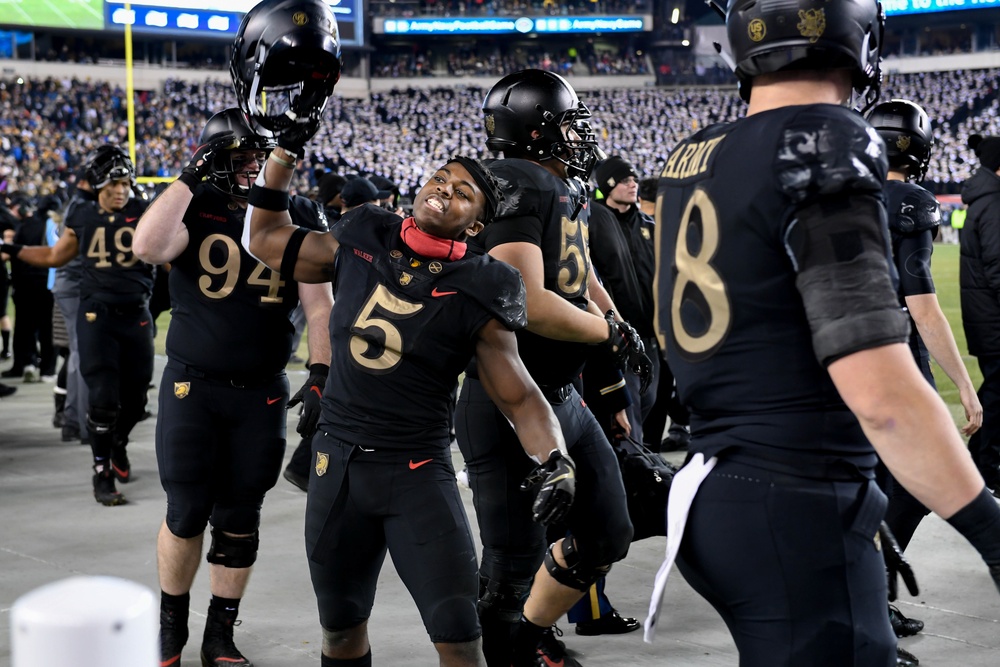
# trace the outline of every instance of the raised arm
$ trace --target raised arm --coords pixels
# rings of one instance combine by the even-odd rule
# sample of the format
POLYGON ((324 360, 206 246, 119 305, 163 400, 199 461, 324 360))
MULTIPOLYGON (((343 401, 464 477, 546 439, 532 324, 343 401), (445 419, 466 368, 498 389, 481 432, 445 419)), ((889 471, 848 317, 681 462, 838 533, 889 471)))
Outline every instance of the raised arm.
POLYGON ((295 265, 292 275, 296 281, 306 283, 318 283, 331 281, 336 253, 339 247, 338 241, 328 232, 305 231, 293 224, 288 209, 288 193, 295 166, 295 157, 280 146, 272 152, 251 191, 242 241, 245 248, 254 256, 273 270, 281 272, 283 263, 287 266, 295 265), (294 234, 301 244, 296 251, 294 246, 289 246, 294 234))
POLYGON ((184 215, 193 198, 193 192, 184 182, 177 180, 156 197, 138 221, 132 247, 135 254, 144 261, 151 264, 164 264, 177 258, 187 246, 189 239, 188 229, 183 221, 184 215))

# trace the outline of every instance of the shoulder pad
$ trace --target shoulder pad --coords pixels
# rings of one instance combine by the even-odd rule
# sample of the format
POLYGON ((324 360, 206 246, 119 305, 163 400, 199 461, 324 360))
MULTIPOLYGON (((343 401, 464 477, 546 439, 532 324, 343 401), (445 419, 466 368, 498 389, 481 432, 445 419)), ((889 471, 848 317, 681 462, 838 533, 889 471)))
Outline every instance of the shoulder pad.
POLYGON ((539 176, 532 167, 548 175, 547 171, 525 160, 511 159, 504 159, 490 164, 489 168, 497 178, 500 189, 503 194, 503 199, 497 214, 497 218, 526 215, 531 215, 539 211, 540 189, 539 176))
POLYGON ((892 230, 898 233, 907 234, 931 230, 939 226, 943 220, 938 200, 928 191, 914 184, 904 184, 908 186, 896 211, 889 211, 889 225, 892 230))
POLYGON ((477 288, 471 292, 472 297, 507 329, 513 331, 527 327, 526 304, 526 291, 519 272, 509 265, 485 254, 477 258, 484 263, 476 272, 475 281, 477 288))
POLYGON ((827 105, 809 106, 790 117, 781 130, 778 138, 774 169, 779 189, 794 203, 799 203, 818 197, 840 194, 882 191, 888 169, 885 144, 876 131, 859 115, 849 109, 827 105))
POLYGON ((311 230, 323 232, 328 231, 329 227, 328 221, 323 207, 316 202, 303 196, 295 195, 290 199, 289 213, 294 224, 311 230))

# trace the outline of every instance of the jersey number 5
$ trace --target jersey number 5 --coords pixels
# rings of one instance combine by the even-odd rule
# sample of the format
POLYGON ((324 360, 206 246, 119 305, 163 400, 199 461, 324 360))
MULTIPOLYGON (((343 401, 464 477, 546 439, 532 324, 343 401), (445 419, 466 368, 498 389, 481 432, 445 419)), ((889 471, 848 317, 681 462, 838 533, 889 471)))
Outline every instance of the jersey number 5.
POLYGON ((351 327, 353 334, 350 340, 350 351, 353 359, 364 368, 379 374, 391 372, 401 362, 403 345, 401 333, 392 321, 411 317, 424 308, 423 304, 404 301, 393 294, 383 285, 379 284, 368 298, 351 327))
POLYGON ((562 238, 557 285, 559 290, 564 296, 573 297, 580 295, 586 286, 585 282, 588 276, 589 260, 586 256, 589 228, 578 220, 571 220, 563 215, 561 223, 562 238))
MULTIPOLYGON (((213 234, 206 237, 199 248, 199 261, 206 274, 199 277, 198 284, 202 294, 211 299, 222 299, 230 295, 235 287, 239 278, 241 254, 235 240, 222 234, 213 234), (211 249, 216 242, 221 242, 225 250, 225 261, 220 267, 211 261, 211 249), (222 285, 216 289, 212 289, 213 281, 211 276, 224 276, 222 285)), ((266 294, 260 297, 261 304, 281 304, 284 298, 278 292, 285 284, 278 273, 258 262, 247 279, 247 284, 266 288, 266 294), (269 277, 263 277, 265 270, 269 277)))
POLYGON ((671 301, 671 321, 674 338, 681 351, 688 357, 699 358, 710 356, 723 341, 730 327, 732 316, 727 290, 722 278, 710 262, 719 248, 720 238, 720 226, 715 206, 704 190, 696 187, 683 212, 675 248, 674 264, 677 271, 671 301), (700 228, 701 242, 696 252, 692 254, 689 243, 692 221, 700 228), (688 315, 688 326, 685 326, 682 310, 688 315))

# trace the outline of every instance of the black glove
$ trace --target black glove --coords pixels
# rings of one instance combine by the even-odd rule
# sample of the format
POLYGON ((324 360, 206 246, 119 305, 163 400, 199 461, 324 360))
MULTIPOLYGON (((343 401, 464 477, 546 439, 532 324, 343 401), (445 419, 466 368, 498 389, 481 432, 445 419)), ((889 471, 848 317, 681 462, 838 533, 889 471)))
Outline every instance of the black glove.
POLYGON ((12 258, 16 257, 24 246, 20 244, 13 244, 3 243, 0 246, 0 253, 6 254, 12 258))
POLYGON ((235 148, 239 145, 236 136, 231 132, 220 132, 210 137, 205 143, 198 147, 188 164, 182 171, 177 179, 192 189, 196 186, 208 175, 211 170, 214 156, 218 151, 235 148))
POLYGON ((301 403, 302 407, 296 430, 304 438, 309 438, 315 433, 320 415, 320 402, 329 372, 329 365, 316 363, 309 366, 310 374, 306 382, 290 400, 286 408, 291 408, 301 403))
POLYGON ((881 543, 881 547, 886 566, 888 579, 888 598, 890 602, 897 600, 898 586, 897 576, 902 576, 904 582, 909 593, 914 596, 920 594, 913 570, 905 558, 899 545, 887 524, 883 521, 879 527, 878 534, 881 543))
POLYGON ((546 462, 536 467, 521 484, 521 489, 526 492, 540 485, 532 507, 532 520, 545 525, 550 525, 561 520, 569 510, 573 502, 576 482, 575 466, 571 458, 558 450, 553 450, 546 462))
POLYGON ((304 146, 318 131, 321 119, 309 117, 304 118, 300 117, 291 127, 281 132, 277 138, 277 145, 296 160, 303 156, 304 146))
POLYGON ((640 380, 640 393, 645 394, 652 381, 652 363, 646 355, 643 341, 636 330, 627 321, 615 321, 613 309, 604 314, 609 327, 610 336, 605 344, 609 349, 615 362, 623 372, 633 372, 640 380))

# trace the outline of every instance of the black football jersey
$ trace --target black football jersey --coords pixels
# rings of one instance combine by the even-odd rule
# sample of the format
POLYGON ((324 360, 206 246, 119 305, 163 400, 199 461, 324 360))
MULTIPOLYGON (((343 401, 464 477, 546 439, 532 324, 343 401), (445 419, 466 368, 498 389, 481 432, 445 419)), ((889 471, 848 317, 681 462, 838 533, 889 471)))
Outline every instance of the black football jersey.
POLYGON ((496 319, 509 330, 517 330, 526 324, 524 287, 519 274, 508 265, 473 251, 458 261, 431 260, 417 255, 399 239, 402 221, 395 214, 371 205, 349 211, 331 230, 341 244, 336 261, 334 292, 335 303, 331 320, 332 359, 330 373, 322 401, 320 428, 344 441, 366 447, 414 450, 448 448, 453 396, 458 377, 475 353, 478 331, 489 319, 496 319))
POLYGON ((65 223, 77 236, 82 264, 80 283, 81 298, 94 298, 109 304, 134 304, 147 300, 151 294, 154 276, 154 267, 143 262, 132 252, 132 243, 137 222, 145 210, 147 203, 134 197, 128 201, 122 210, 114 213, 102 212, 96 200, 83 202, 74 208, 65 223))
MULTIPOLYGON (((800 461, 806 451, 823 460, 846 458, 866 467, 874 464, 874 454, 853 414, 846 408, 827 372, 816 358, 802 297, 796 287, 796 270, 784 240, 798 208, 820 199, 842 201, 853 192, 879 197, 887 172, 884 143, 857 113, 832 105, 809 105, 766 111, 732 123, 710 126, 675 147, 660 177, 657 208, 658 271, 656 287, 658 332, 677 382, 679 398, 692 411, 693 449, 711 455, 731 447, 753 450, 766 458, 768 450, 794 450, 800 461)), ((888 252, 888 229, 880 221, 888 252)))
MULTIPOLYGON (((886 183, 885 192, 894 263, 899 275, 898 291, 901 305, 905 307, 905 297, 936 293, 931 270, 931 258, 933 250, 933 239, 942 220, 939 202, 930 192, 915 184, 891 180, 886 183)), ((929 355, 915 324, 911 321, 910 348, 916 358, 924 358, 929 355)))
MULTIPOLYGON (((206 185, 199 185, 184 215, 189 238, 186 248, 172 263, 169 285, 173 310, 165 349, 171 359, 212 373, 265 377, 279 372, 286 364, 291 353, 294 330, 288 316, 298 303, 298 282, 284 278, 250 255, 240 244, 246 210, 206 185)), ((309 199, 295 196, 291 199, 289 212, 295 224, 313 230, 326 231, 326 221, 321 208, 309 199)))
MULTIPOLYGON (((588 250, 590 208, 583 185, 574 179, 564 181, 532 161, 517 159, 503 159, 491 163, 489 167, 499 180, 504 198, 496 220, 471 242, 488 250, 508 242, 529 242, 541 247, 544 265, 544 286, 581 309, 587 308, 586 292, 590 276, 590 260, 588 250)), ((593 347, 584 344, 553 340, 522 330, 518 332, 518 347, 521 358, 535 382, 544 387, 564 386, 578 377, 593 347)))

